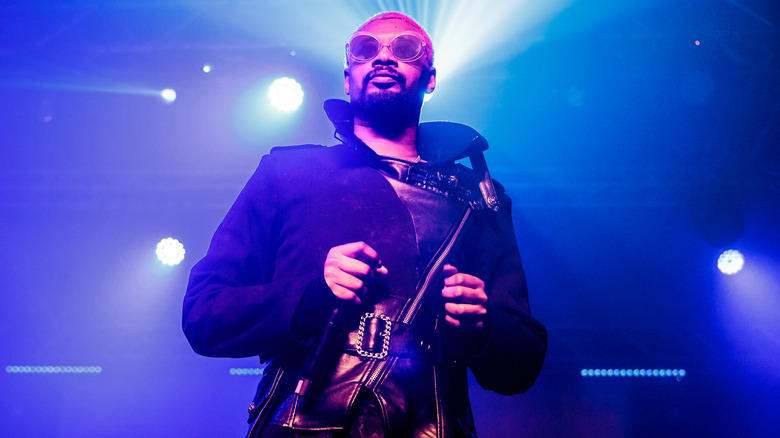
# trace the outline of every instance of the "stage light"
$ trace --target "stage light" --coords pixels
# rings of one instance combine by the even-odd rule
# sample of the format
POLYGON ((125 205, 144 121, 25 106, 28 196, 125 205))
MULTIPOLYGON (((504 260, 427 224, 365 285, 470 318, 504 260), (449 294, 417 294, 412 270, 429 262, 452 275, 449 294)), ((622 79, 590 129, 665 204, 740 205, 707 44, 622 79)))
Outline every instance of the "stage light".
POLYGON ((156 252, 157 257, 164 265, 173 266, 179 264, 184 259, 185 251, 184 247, 178 240, 171 238, 166 238, 157 243, 156 252))
POLYGON ((10 374, 100 374, 102 371, 102 367, 98 366, 23 366, 6 366, 5 371, 10 374))
POLYGON ((229 375, 240 375, 245 376, 243 375, 255 376, 262 375, 264 368, 229 368, 229 375))
POLYGON ((203 65, 202 69, 204 73, 209 73, 212 69, 212 65, 207 63, 203 65))
POLYGON ((273 106, 280 111, 288 113, 297 110, 302 103, 304 94, 301 86, 298 82, 291 78, 285 77, 274 80, 269 89, 268 96, 273 106))
POLYGON ((729 275, 733 275, 739 272, 743 268, 745 260, 743 254, 736 250, 726 250, 718 258, 717 263, 718 269, 724 274, 729 275))
POLYGON ((672 377, 679 381, 687 375, 686 369, 581 369, 580 374, 583 377, 603 377, 612 378, 619 377, 623 378, 640 377, 667 378, 672 377))
POLYGON ((167 103, 171 103, 175 101, 177 96, 176 91, 170 88, 165 88, 167 89, 163 89, 160 93, 161 98, 167 103))
POLYGON ((406 2, 401 0, 387 4, 388 9, 395 9, 420 19, 420 22, 429 32, 434 44, 434 64, 437 69, 437 81, 446 80, 457 75, 463 75, 473 69, 482 68, 491 63, 500 63, 514 58, 534 44, 544 39, 543 28, 561 11, 568 7, 574 0, 551 0, 543 2, 516 1, 512 2, 493 2, 490 8, 485 8, 483 3, 473 1, 461 0, 453 2, 443 2, 440 7, 434 7, 427 2, 406 2))

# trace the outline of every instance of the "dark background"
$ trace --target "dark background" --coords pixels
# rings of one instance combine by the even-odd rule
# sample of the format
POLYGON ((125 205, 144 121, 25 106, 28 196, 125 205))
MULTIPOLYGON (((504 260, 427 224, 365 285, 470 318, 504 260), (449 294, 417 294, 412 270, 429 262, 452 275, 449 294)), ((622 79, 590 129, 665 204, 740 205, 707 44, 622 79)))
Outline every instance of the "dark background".
POLYGON ((423 112, 423 120, 453 120, 471 125, 488 137, 490 169, 513 197, 516 232, 529 281, 533 312, 549 328, 549 354, 539 381, 526 395, 503 397, 473 387, 472 400, 480 436, 601 437, 775 436, 780 428, 780 107, 780 14, 774 0, 608 1, 495 2, 235 1, 5 1, 0 6, 0 375, 0 437, 207 436, 239 436, 258 376, 231 374, 230 370, 259 367, 256 359, 210 359, 194 355, 180 330, 180 308, 189 269, 205 252, 210 236, 262 156, 274 145, 308 142, 332 144, 332 131, 320 109, 323 99, 343 96, 343 44, 348 34, 369 16, 386 8, 406 10, 428 27, 444 63, 444 46, 461 62, 449 72, 440 64, 440 85, 423 112), (263 99, 267 83, 283 74, 297 78, 307 93, 302 108, 290 116, 272 113, 263 99), (582 369, 685 369, 685 377, 587 377, 582 369), (185 243, 185 261, 172 269, 155 261, 155 243, 169 235, 185 243), (714 264, 721 250, 737 248, 747 257, 744 271, 727 278, 714 264), (100 366, 100 373, 18 373, 22 366, 100 366), (154 94, 167 87, 176 88, 178 99, 168 106, 154 94))

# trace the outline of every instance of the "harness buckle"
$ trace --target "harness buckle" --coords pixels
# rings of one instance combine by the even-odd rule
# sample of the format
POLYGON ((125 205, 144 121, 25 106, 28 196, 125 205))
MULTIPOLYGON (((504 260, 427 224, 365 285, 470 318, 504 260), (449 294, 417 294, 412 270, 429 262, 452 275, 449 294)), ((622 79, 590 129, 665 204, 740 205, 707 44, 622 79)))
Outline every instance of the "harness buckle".
MULTIPOLYGON (((358 331, 358 336, 356 348, 358 354, 362 357, 373 359, 382 359, 386 358, 389 352, 391 330, 392 326, 392 321, 388 316, 374 313, 366 313, 361 316, 358 331), (378 334, 382 341, 381 352, 368 351, 364 347, 364 340, 366 337, 367 319, 377 319, 383 322, 383 329, 380 331, 371 330, 370 334, 378 334)), ((370 345, 373 346, 373 341, 370 345)))

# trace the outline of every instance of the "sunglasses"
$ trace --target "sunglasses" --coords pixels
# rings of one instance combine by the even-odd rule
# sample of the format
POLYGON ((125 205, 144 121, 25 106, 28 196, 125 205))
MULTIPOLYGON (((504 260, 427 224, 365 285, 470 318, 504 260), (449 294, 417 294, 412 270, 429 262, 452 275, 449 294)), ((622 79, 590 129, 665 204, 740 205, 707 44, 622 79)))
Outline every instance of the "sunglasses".
POLYGON ((349 59, 357 62, 367 62, 375 58, 385 46, 389 48, 394 57, 400 61, 409 62, 419 59, 423 54, 425 50, 425 43, 418 35, 412 34, 402 34, 397 36, 388 44, 382 44, 375 36, 365 33, 356 33, 346 45, 347 55, 349 59))

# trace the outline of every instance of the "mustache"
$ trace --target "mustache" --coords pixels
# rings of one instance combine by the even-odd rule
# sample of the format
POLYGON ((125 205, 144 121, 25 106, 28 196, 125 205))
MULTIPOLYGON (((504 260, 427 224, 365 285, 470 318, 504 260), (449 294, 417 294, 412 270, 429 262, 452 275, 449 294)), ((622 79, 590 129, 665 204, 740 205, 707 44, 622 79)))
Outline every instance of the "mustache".
POLYGON ((400 84, 405 85, 405 77, 400 73, 393 68, 388 66, 377 66, 370 72, 365 76, 364 81, 364 85, 367 85, 369 81, 375 77, 380 75, 384 76, 388 76, 400 83, 400 84))

